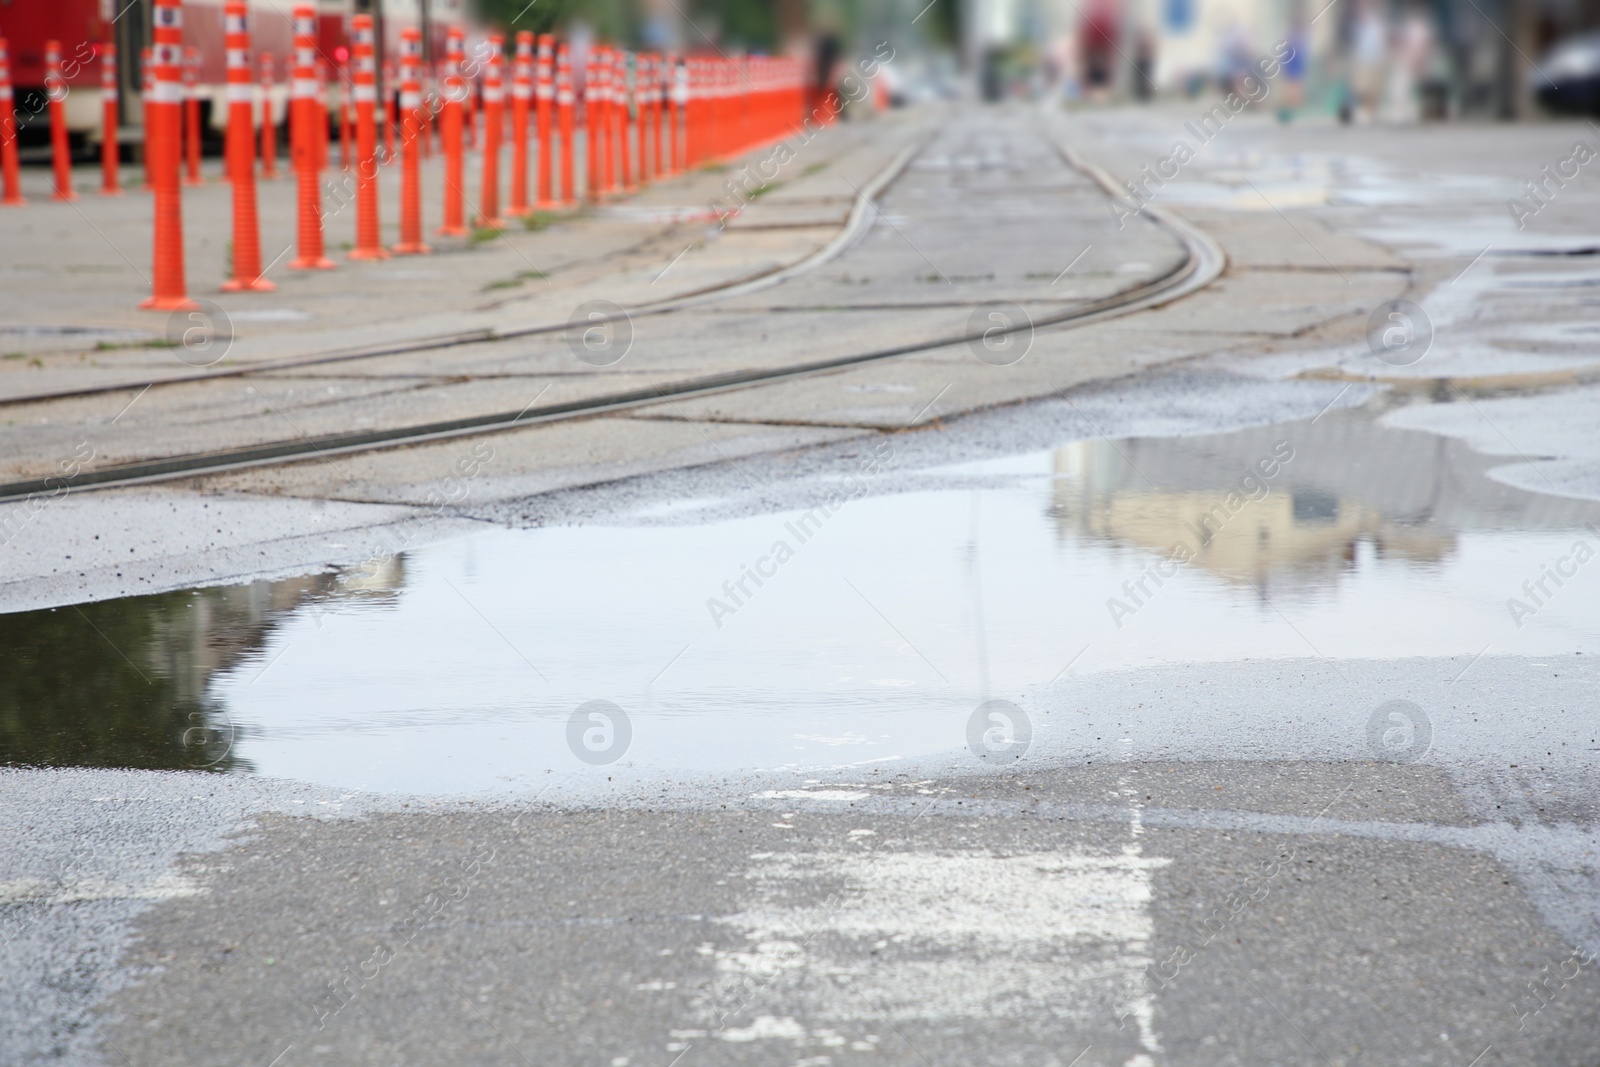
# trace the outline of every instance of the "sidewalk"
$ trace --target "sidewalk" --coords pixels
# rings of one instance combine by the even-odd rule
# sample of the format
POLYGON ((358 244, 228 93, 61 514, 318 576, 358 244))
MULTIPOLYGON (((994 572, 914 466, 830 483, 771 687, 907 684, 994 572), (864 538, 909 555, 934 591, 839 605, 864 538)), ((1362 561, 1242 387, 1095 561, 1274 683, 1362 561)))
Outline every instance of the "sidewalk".
MULTIPOLYGON (((825 128, 778 167, 771 147, 651 185, 639 193, 573 212, 543 213, 462 239, 434 235, 442 217, 442 157, 436 153, 423 170, 423 223, 433 254, 359 263, 344 259, 353 235, 355 204, 325 192, 350 176, 334 167, 324 173, 324 236, 335 271, 292 272, 296 184, 290 176, 258 184, 263 254, 276 293, 222 294, 231 242, 231 197, 216 160, 207 161, 205 185, 183 189, 188 294, 222 309, 217 336, 232 343, 219 367, 511 324, 560 323, 602 282, 613 301, 660 300, 767 272, 802 259, 832 238, 863 183, 913 136, 912 122, 894 114, 875 122, 844 122, 825 128), (741 164, 777 174, 756 200, 741 191, 761 187, 759 179, 740 179, 741 164), (714 227, 717 206, 742 209, 723 230, 714 227)), ((0 247, 12 250, 0 310, 0 398, 186 375, 217 356, 214 349, 191 354, 169 346, 195 323, 186 315, 139 311, 136 304, 148 294, 152 234, 149 195, 137 187, 118 199, 98 196, 98 171, 78 168, 76 204, 52 202, 49 172, 31 167, 23 176, 28 205, 0 210, 0 247)), ((380 203, 385 247, 398 240, 399 165, 380 171, 380 203)), ((468 153, 466 199, 469 223, 478 206, 481 154, 468 153)), ((509 150, 501 170, 502 206, 509 173, 509 150)))

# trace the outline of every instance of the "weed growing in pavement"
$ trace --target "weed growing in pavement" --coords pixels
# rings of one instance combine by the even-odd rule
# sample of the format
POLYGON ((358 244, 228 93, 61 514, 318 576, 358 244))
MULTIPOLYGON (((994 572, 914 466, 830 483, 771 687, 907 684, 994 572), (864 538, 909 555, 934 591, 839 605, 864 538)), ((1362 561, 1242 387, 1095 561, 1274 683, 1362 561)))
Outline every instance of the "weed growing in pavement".
POLYGON ((492 291, 519 287, 527 280, 543 280, 548 276, 545 272, 538 270, 527 270, 519 272, 511 278, 498 280, 490 283, 484 287, 484 291, 492 291))
MULTIPOLYGON (((94 351, 101 352, 131 349, 171 348, 179 347, 181 341, 170 340, 165 338, 153 338, 144 340, 121 342, 98 341, 94 347, 94 351)), ((18 353, 15 357, 8 356, 5 358, 20 358, 22 354, 18 353)))
POLYGON ((522 224, 526 230, 538 232, 561 220, 572 217, 573 212, 552 212, 534 211, 522 217, 522 224))

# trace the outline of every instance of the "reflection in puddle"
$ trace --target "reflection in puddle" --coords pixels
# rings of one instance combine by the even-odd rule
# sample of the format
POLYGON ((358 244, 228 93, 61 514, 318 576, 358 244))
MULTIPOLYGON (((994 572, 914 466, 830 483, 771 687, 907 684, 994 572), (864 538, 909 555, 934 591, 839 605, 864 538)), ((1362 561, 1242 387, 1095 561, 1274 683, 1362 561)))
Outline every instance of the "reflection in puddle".
POLYGON ((333 599, 392 599, 405 575, 398 557, 377 569, 348 574, 326 573, 267 582, 175 592, 0 616, 0 762, 52 766, 125 767, 168 770, 255 770, 238 751, 247 730, 236 723, 215 689, 229 675, 259 671, 275 630, 296 610, 313 610, 333 599))
POLYGON ((1579 539, 1594 543, 1600 505, 1524 492, 1483 476, 1493 461, 1450 439, 1381 425, 1370 411, 1339 411, 1317 420, 1200 437, 1084 441, 1008 458, 921 469, 887 460, 874 495, 844 502, 821 522, 787 511, 703 523, 689 509, 643 508, 651 525, 496 530, 417 550, 403 558, 306 577, 0 617, 0 762, 244 770, 347 787, 416 792, 527 788, 554 772, 605 772, 607 764, 689 770, 837 766, 961 749, 973 709, 991 698, 1029 702, 1065 675, 1168 664, 1310 657, 1389 659, 1498 653, 1548 655, 1587 649, 1600 633, 1592 575, 1579 572, 1518 626, 1506 603, 1579 539), (574 711, 616 707, 598 719, 574 711))

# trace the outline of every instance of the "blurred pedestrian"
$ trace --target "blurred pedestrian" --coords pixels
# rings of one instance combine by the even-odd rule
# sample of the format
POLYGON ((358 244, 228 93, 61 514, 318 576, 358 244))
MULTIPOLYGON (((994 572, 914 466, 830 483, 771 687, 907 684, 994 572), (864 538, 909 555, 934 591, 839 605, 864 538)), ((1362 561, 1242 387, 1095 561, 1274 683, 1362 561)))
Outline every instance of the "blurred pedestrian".
POLYGON ((1387 30, 1376 0, 1361 0, 1357 8, 1352 45, 1352 87, 1354 94, 1354 115, 1366 122, 1376 118, 1384 89, 1387 54, 1387 30))
POLYGON ((1279 122, 1288 123, 1303 105, 1304 95, 1304 83, 1307 66, 1308 37, 1304 25, 1297 22, 1291 29, 1286 41, 1292 50, 1282 63, 1281 75, 1283 82, 1281 101, 1278 111, 1279 122))
POLYGON ((1223 36, 1219 81, 1224 92, 1246 96, 1245 79, 1254 75, 1254 50, 1248 34, 1239 22, 1235 21, 1230 23, 1223 36))
POLYGON ((1134 95, 1139 102, 1148 102, 1154 94, 1155 84, 1154 79, 1156 56, 1156 44, 1154 34, 1146 27, 1140 27, 1136 36, 1133 61, 1134 85, 1134 95))
POLYGON ((1095 0, 1089 4, 1081 29, 1085 96, 1093 102, 1105 102, 1110 96, 1115 69, 1114 62, 1118 32, 1118 21, 1116 7, 1107 0, 1095 0))
POLYGON ((1413 6, 1402 23, 1398 35, 1397 61, 1393 66, 1394 76, 1391 80, 1390 112, 1395 119, 1409 122, 1416 121, 1421 115, 1423 86, 1431 71, 1434 53, 1434 28, 1425 11, 1413 6))

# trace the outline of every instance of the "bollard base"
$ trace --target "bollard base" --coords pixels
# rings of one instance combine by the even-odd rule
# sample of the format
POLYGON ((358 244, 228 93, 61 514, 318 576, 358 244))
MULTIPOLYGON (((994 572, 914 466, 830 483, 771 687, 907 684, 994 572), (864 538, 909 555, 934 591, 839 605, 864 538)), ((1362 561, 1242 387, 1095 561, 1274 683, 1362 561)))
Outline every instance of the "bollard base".
POLYGON ((330 270, 336 268, 336 263, 325 257, 304 257, 293 260, 288 264, 288 268, 294 270, 330 270))
POLYGON ((469 231, 465 227, 455 226, 440 226, 434 231, 438 236, 459 237, 468 236, 469 231))
POLYGON ((200 305, 186 297, 160 297, 152 296, 140 302, 138 308, 144 310, 171 311, 178 311, 199 310, 200 305))
POLYGON ((390 247, 390 253, 394 255, 411 255, 428 254, 432 251, 431 247, 424 243, 407 243, 401 242, 390 247))
POLYGON ((356 261, 365 260, 379 260, 389 258, 389 253, 380 247, 372 248, 356 248, 347 253, 347 259, 356 261))
POLYGON ((220 287, 221 291, 228 292, 248 291, 263 292, 276 291, 276 285, 267 279, 258 276, 251 280, 231 279, 223 283, 220 287))

